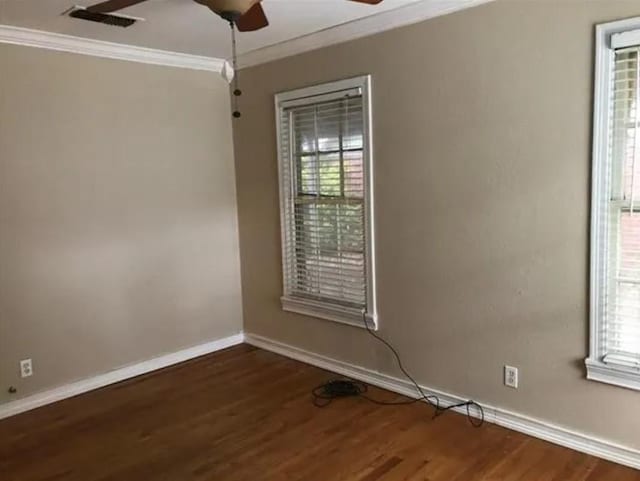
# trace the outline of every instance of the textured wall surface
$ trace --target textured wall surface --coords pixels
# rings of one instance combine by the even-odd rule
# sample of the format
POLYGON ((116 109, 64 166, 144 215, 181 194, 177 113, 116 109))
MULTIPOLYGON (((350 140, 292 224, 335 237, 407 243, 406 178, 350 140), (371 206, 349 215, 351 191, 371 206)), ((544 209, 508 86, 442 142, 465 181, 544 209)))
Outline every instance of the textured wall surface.
POLYGON ((101 59, 24 47, 0 45, 0 398, 2 402, 153 357, 237 333, 242 327, 236 200, 228 85, 215 74, 101 59), (23 381, 19 377, 18 360, 32 357, 36 375, 23 381), (17 386, 18 394, 8 396, 8 385, 17 386))
POLYGON ((273 97, 276 92, 368 73, 373 75, 375 207, 380 333, 398 348, 407 366, 421 383, 639 448, 640 417, 636 416, 640 393, 585 380, 584 360, 588 350, 588 285, 590 166, 594 26, 598 23, 640 14, 639 1, 593 0, 529 1, 499 1, 403 28, 243 70, 243 117, 234 127, 242 269, 245 330, 385 373, 398 374, 388 352, 360 329, 283 312, 280 307, 281 282, 279 209, 273 97), (503 386, 503 364, 520 367, 520 388, 516 391, 503 386))

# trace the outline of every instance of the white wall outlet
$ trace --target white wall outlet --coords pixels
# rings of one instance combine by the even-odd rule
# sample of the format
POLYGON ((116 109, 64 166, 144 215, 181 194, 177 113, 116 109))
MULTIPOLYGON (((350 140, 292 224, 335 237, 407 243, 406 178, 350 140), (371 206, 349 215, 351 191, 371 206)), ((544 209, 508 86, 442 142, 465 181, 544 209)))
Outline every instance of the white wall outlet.
POLYGON ((506 365, 504 367, 504 382, 505 386, 513 388, 518 388, 518 368, 506 365))
POLYGON ((32 360, 30 359, 20 360, 20 369, 21 377, 24 378, 29 377, 33 375, 33 371, 32 360))

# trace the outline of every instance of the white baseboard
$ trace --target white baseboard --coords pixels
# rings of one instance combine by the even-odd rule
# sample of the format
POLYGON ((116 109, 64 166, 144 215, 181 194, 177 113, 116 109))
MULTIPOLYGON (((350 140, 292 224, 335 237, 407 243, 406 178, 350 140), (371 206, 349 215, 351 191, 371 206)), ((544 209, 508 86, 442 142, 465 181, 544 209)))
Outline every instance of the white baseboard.
POLYGON ((154 358, 75 382, 0 405, 0 419, 5 418, 90 391, 179 363, 242 343, 244 339, 243 333, 239 333, 228 337, 212 341, 179 351, 154 358))
MULTIPOLYGON (((416 397, 415 388, 408 381, 384 374, 282 343, 257 335, 241 333, 145 361, 90 378, 75 382, 21 399, 0 405, 0 419, 5 418, 96 389, 144 374, 245 342, 270 351, 395 392, 412 397, 416 397)), ((482 403, 486 421, 569 448, 640 470, 640 451, 544 421, 482 403)), ((424 391, 439 397, 444 407, 467 400, 462 397, 427 387, 421 386, 424 391)), ((458 412, 467 413, 462 407, 458 412)))
MULTIPOLYGON (((577 432, 548 422, 481 403, 484 409, 486 421, 547 441, 636 469, 640 469, 640 451, 586 434, 577 432)), ((415 387, 408 381, 387 375, 285 344, 261 336, 245 333, 245 342, 260 348, 355 379, 395 392, 411 397, 416 397, 415 387)), ((425 392, 439 397, 443 406, 455 404, 467 399, 424 386, 420 386, 425 392)), ((460 408, 455 411, 466 413, 466 408, 460 408)))

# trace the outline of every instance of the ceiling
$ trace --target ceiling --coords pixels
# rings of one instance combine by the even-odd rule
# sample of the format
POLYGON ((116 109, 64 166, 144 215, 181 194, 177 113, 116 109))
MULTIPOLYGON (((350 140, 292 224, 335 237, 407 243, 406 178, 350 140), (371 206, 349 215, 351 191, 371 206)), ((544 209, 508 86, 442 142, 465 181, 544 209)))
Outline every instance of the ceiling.
MULTIPOLYGON (((126 29, 69 18, 60 14, 76 3, 85 7, 99 0, 0 0, 0 24, 29 28, 106 41, 218 58, 228 58, 230 50, 229 25, 206 8, 190 0, 150 0, 121 11, 121 13, 146 19, 126 29)), ((386 11, 404 7, 420 0, 386 0, 375 6, 342 0, 263 0, 263 6, 269 18, 270 26, 257 32, 239 33, 238 48, 239 53, 245 53, 305 35, 386 11)))

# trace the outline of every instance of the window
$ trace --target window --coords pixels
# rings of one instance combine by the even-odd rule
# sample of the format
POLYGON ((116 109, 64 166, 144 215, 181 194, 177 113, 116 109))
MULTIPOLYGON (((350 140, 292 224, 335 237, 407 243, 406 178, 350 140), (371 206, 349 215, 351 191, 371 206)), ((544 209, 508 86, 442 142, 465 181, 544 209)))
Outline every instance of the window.
POLYGON ((640 18, 597 26, 593 169, 591 237, 591 333, 590 354, 587 363, 588 378, 640 390, 640 68, 640 18))
POLYGON ((370 76, 364 76, 279 94, 276 97, 282 233, 283 283, 282 305, 285 310, 364 327, 364 318, 373 329, 377 326, 374 278, 372 195, 372 171, 370 129, 370 76))

